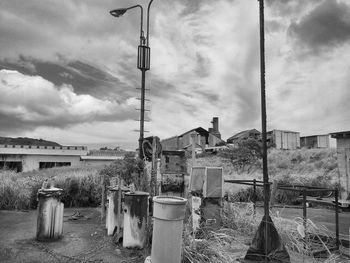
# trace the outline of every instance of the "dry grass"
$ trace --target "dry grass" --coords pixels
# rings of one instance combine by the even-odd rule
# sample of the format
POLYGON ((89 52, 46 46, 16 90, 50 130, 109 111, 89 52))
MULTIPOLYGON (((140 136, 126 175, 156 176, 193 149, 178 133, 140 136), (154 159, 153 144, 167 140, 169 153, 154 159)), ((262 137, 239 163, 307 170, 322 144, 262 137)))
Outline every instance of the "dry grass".
POLYGON ((100 184, 101 180, 99 173, 100 168, 81 168, 61 167, 26 173, 15 173, 11 171, 0 171, 0 209, 28 209, 35 208, 37 204, 37 190, 41 187, 44 180, 47 179, 56 186, 65 190, 63 197, 63 200, 67 206, 92 206, 96 205, 100 202, 101 194, 100 184))
MULTIPOLYGON (((254 214, 253 204, 225 203, 223 211, 223 227, 217 231, 206 231, 202 240, 195 240, 190 230, 191 226, 187 224, 184 231, 184 263, 190 263, 210 262, 219 263, 235 262, 238 259, 243 258, 256 232, 262 217, 260 213, 254 214)), ((325 263, 338 262, 342 262, 340 254, 333 254, 327 241, 334 239, 334 234, 329 231, 325 226, 315 224, 310 220, 307 221, 307 232, 313 235, 307 235, 305 239, 302 238, 303 231, 302 230, 303 222, 301 218, 286 219, 281 217, 277 214, 272 214, 272 219, 285 246, 291 257, 291 262, 321 262, 325 263), (325 250, 329 257, 325 259, 318 259, 313 257, 313 253, 320 250, 325 250)))

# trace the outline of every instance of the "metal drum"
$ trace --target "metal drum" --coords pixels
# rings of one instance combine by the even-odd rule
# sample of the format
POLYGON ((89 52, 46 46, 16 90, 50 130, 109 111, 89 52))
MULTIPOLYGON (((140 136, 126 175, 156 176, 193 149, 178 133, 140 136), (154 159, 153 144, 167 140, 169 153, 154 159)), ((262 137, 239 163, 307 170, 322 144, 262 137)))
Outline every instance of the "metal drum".
POLYGON ((123 240, 123 247, 132 248, 138 248, 142 249, 146 243, 147 235, 148 204, 149 193, 137 191, 133 193, 125 193, 124 208, 124 217, 123 240))

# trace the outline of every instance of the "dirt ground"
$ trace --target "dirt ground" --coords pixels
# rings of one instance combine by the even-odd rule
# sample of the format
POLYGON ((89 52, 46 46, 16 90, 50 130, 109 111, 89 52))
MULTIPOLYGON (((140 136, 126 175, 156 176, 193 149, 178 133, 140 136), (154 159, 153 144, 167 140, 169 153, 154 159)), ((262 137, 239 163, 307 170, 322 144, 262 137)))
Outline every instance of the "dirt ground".
POLYGON ((145 257, 149 255, 146 249, 140 250, 125 249, 113 242, 112 237, 107 236, 104 224, 100 220, 99 208, 73 208, 75 209, 64 208, 64 224, 63 228, 64 234, 62 239, 52 242, 39 242, 35 240, 37 216, 37 210, 32 210, 27 212, 15 211, 0 211, 0 262, 86 262, 106 262, 129 263, 135 263, 144 262, 145 257), (76 220, 69 220, 73 214, 78 211, 83 216, 76 220))
MULTIPOLYGON (((114 243, 111 237, 106 235, 105 223, 100 221, 100 212, 99 208, 64 208, 64 234, 62 239, 52 242, 39 242, 35 240, 37 217, 37 210, 25 211, 0 211, 0 262, 86 262, 143 263, 145 258, 151 253, 147 249, 141 250, 124 249, 119 245, 114 243), (82 216, 77 220, 70 220, 72 215, 78 211, 82 216)), ((334 217, 335 219, 334 211, 331 210, 308 208, 308 217, 314 221, 325 225, 331 230, 335 230, 334 217)), ((350 212, 339 213, 340 231, 342 237, 348 239, 348 233, 350 225, 350 212)), ((302 209, 286 209, 278 208, 281 217, 295 218, 302 215, 302 209)), ((293 260, 293 262, 299 262, 299 260, 293 260)))

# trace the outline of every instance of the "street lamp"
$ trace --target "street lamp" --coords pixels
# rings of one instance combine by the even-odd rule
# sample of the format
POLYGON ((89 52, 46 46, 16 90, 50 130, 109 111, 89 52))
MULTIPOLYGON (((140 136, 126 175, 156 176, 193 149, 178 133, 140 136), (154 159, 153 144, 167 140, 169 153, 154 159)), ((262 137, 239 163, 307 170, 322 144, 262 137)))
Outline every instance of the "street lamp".
POLYGON ((139 7, 141 11, 140 35, 140 43, 138 47, 137 68, 141 70, 142 75, 141 76, 141 96, 140 101, 141 99, 140 118, 140 128, 139 133, 140 131, 139 142, 139 157, 143 160, 143 154, 142 145, 144 138, 144 128, 145 96, 145 75, 146 71, 150 69, 150 59, 149 36, 149 17, 150 7, 153 1, 151 0, 148 5, 147 14, 147 26, 146 37, 144 36, 143 25, 143 7, 140 5, 136 5, 126 8, 122 8, 111 10, 110 14, 115 17, 119 17, 126 13, 128 10, 139 7))

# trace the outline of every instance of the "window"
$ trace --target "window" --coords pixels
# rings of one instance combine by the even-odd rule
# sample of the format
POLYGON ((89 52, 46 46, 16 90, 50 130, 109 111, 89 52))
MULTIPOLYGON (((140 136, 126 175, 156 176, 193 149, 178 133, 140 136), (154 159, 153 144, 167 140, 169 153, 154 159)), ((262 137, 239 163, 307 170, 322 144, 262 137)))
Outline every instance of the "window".
POLYGON ((4 161, 0 161, 0 169, 7 170, 12 170, 18 172, 22 172, 23 168, 22 166, 22 162, 20 161, 8 161, 10 162, 4 161))
POLYGON ((71 162, 39 162, 39 169, 46 169, 56 167, 71 166, 71 162))

